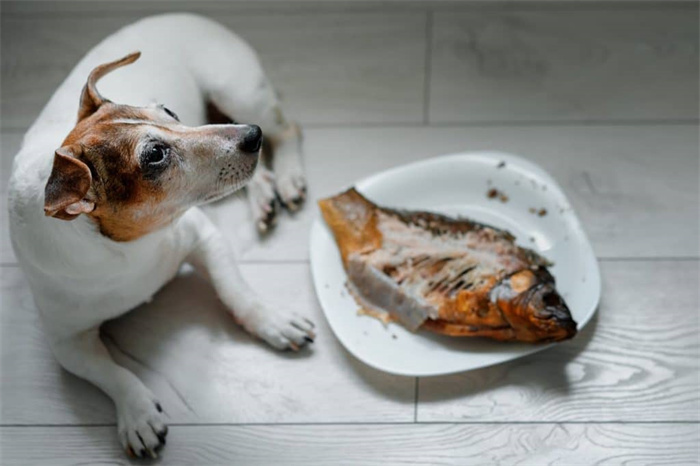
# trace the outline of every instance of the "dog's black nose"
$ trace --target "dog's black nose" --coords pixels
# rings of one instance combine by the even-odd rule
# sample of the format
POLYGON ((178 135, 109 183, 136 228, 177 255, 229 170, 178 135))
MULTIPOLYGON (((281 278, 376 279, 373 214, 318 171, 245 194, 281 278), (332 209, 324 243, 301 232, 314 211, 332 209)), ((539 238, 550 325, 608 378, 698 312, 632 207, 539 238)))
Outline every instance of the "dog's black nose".
POLYGON ((262 145, 262 132, 259 126, 255 125, 251 125, 249 130, 243 137, 239 143, 239 147, 242 151, 250 153, 257 153, 262 145))

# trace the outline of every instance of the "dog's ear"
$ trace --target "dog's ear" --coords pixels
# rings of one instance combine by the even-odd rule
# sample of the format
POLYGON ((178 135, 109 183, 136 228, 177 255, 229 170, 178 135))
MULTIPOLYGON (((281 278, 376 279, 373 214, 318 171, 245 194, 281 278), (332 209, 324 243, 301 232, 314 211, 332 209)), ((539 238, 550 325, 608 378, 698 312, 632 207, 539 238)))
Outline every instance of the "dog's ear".
POLYGON ((140 57, 141 53, 137 51, 117 60, 107 63, 98 66, 92 70, 82 91, 78 115, 78 122, 94 113, 105 102, 109 101, 101 96, 96 87, 97 81, 110 72, 118 68, 134 62, 140 57))
POLYGON ((77 158, 82 152, 81 147, 76 144, 59 148, 55 153, 52 171, 45 188, 45 202, 44 209, 45 215, 65 220, 72 220, 82 213, 88 213, 95 209, 95 203, 85 198, 92 184, 92 176, 89 167, 77 158))

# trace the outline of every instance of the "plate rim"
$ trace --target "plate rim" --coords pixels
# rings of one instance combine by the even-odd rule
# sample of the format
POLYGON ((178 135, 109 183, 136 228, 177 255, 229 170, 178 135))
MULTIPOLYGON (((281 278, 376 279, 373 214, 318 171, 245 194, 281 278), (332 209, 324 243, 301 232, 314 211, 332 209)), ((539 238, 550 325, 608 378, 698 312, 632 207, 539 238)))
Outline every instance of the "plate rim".
MULTIPOLYGON (((357 353, 349 343, 344 339, 342 332, 338 332, 323 303, 321 296, 320 272, 316 270, 315 259, 317 253, 314 244, 318 236, 323 230, 328 228, 317 210, 309 235, 309 255, 312 280, 317 301, 322 310, 325 319, 335 336, 352 356, 368 366, 386 373, 403 376, 418 377, 432 377, 462 373, 485 368, 526 357, 557 345, 553 343, 538 345, 528 349, 522 354, 517 354, 502 360, 489 362, 478 367, 469 368, 431 371, 410 371, 398 370, 381 366, 357 353)), ((480 158, 503 161, 512 162, 540 175, 560 193, 565 201, 570 204, 568 198, 559 184, 545 169, 533 162, 521 156, 506 152, 490 151, 477 151, 455 152, 431 157, 395 166, 367 176, 356 181, 350 185, 356 187, 361 193, 364 187, 379 182, 380 179, 404 170, 413 169, 422 165, 432 165, 438 163, 448 163, 452 161, 480 158)), ((599 261, 595 254, 587 234, 575 211, 571 207, 571 219, 574 223, 575 229, 582 239, 586 257, 592 258, 590 279, 595 285, 595 296, 588 314, 578 322, 578 333, 592 320, 598 310, 602 291, 602 284, 599 261)), ((340 192, 348 188, 341 188, 340 192)), ((338 243, 333 242, 336 248, 338 243)))

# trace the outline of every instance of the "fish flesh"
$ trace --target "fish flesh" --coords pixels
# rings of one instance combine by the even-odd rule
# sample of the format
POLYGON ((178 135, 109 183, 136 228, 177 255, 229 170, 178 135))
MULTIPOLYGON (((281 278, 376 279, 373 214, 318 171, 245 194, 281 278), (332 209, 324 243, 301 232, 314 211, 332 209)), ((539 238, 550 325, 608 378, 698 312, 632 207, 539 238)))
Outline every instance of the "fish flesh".
POLYGON ((508 232, 464 218, 454 218, 430 212, 398 210, 377 206, 352 187, 343 193, 319 201, 322 216, 334 235, 348 278, 348 288, 364 312, 373 315, 387 314, 413 332, 422 329, 453 336, 485 337, 501 341, 517 341, 534 343, 560 341, 576 335, 577 327, 566 304, 555 288, 555 279, 546 268, 552 264, 534 251, 515 245, 515 237, 508 232))

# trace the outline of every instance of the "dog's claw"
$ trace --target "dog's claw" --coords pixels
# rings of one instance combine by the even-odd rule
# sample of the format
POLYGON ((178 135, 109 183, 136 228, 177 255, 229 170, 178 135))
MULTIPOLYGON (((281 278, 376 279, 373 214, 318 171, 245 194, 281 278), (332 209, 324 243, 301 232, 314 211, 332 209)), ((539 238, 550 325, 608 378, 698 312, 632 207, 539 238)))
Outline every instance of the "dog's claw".
POLYGON ((258 231, 262 234, 266 233, 273 228, 276 224, 276 208, 272 208, 262 219, 258 221, 257 225, 258 231))
POLYGON ((291 212, 295 212, 299 210, 302 206, 305 200, 305 196, 300 195, 290 200, 286 201, 282 200, 282 204, 283 204, 285 208, 291 212))
POLYGON ((277 203, 274 188, 274 175, 264 167, 260 167, 248 185, 248 192, 249 202, 257 230, 260 234, 264 234, 271 230, 276 222, 277 210, 277 203))
POLYGON ((163 409, 159 402, 155 400, 153 394, 145 389, 141 396, 133 395, 125 402, 118 404, 118 431, 123 448, 127 455, 132 458, 158 458, 157 452, 165 443, 165 437, 167 433, 167 427, 163 421, 163 409))
POLYGON ((260 234, 265 234, 275 226, 277 218, 276 213, 276 205, 273 200, 270 208, 264 218, 258 221, 257 228, 260 234))
POLYGON ((272 346, 280 350, 288 350, 299 351, 303 347, 314 342, 315 335, 311 329, 312 325, 309 320, 295 313, 286 316, 274 311, 270 311, 266 319, 260 322, 258 327, 249 330, 267 342, 272 346))
POLYGON ((156 448, 160 448, 165 445, 166 445, 166 437, 168 433, 168 428, 169 427, 165 426, 164 427, 161 431, 154 431, 161 445, 160 445, 156 448))

